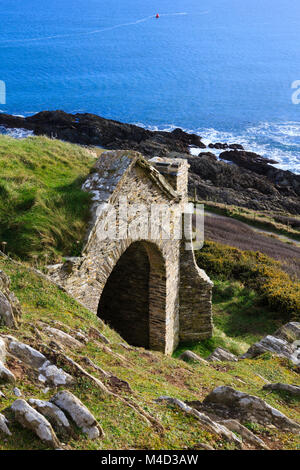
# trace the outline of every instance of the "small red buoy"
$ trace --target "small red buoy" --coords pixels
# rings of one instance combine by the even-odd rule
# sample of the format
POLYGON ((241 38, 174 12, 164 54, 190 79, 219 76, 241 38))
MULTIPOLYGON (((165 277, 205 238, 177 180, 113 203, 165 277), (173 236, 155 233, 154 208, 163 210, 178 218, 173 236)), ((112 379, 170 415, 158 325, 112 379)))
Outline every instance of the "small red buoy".
POLYGON ((157 12, 156 17, 157 19, 160 18, 159 14, 157 12))

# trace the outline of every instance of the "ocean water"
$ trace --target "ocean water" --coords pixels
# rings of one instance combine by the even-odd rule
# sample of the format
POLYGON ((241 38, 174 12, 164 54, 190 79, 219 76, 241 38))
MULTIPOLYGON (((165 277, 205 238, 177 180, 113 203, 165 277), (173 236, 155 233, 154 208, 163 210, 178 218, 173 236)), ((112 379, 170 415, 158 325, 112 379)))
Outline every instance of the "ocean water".
POLYGON ((25 0, 0 0, 0 80, 5 81, 7 92, 6 104, 0 104, 1 111, 16 114, 29 115, 44 109, 63 109, 68 112, 91 112, 110 118, 158 129, 171 129, 178 126, 200 134, 206 142, 226 141, 243 143, 246 148, 277 160, 279 167, 300 173, 300 105, 292 104, 292 82, 300 79, 300 0, 152 0, 25 0), (160 19, 153 18, 158 11, 160 19))

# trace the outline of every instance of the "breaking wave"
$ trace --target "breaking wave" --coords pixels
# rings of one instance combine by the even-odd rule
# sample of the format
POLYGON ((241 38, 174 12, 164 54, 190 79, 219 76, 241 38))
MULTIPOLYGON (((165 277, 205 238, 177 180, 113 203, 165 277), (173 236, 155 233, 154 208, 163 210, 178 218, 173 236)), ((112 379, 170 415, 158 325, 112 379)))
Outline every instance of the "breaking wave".
MULTIPOLYGON (((202 137, 202 141, 206 144, 219 142, 231 144, 236 143, 242 144, 246 150, 254 152, 266 158, 271 158, 279 163, 273 166, 286 170, 289 170, 300 175, 300 122, 288 121, 289 122, 277 123, 263 122, 255 126, 250 126, 241 130, 220 131, 210 127, 203 127, 195 129, 183 129, 184 131, 197 134, 202 137)), ((144 126, 140 123, 136 124, 152 130, 158 130, 171 131, 178 127, 174 125, 156 126, 144 126)), ((191 149, 191 153, 196 155, 204 149, 191 149)), ((218 156, 222 150, 208 149, 218 156)))

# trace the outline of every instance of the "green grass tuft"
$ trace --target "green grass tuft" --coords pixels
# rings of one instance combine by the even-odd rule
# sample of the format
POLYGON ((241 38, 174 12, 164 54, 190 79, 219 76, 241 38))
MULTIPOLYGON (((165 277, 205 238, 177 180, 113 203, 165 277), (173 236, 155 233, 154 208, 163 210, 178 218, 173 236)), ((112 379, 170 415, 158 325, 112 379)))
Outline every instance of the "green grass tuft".
POLYGON ((89 214, 90 196, 80 189, 96 158, 85 149, 79 146, 43 137, 30 137, 26 139, 18 140, 5 136, 0 136, 0 243, 7 242, 6 251, 23 260, 33 260, 38 258, 41 263, 54 261, 64 255, 76 255, 80 253, 82 240, 89 214))

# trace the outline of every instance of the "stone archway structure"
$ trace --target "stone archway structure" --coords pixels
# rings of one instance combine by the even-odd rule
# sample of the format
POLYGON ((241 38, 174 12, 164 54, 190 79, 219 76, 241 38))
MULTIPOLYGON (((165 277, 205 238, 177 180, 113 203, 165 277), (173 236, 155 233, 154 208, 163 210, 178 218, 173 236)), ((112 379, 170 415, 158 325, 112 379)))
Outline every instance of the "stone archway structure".
POLYGON ((52 277, 57 280, 77 299, 120 333, 123 338, 132 344, 171 354, 180 342, 195 341, 210 337, 212 333, 212 318, 211 303, 212 283, 204 271, 197 267, 193 251, 185 250, 185 240, 165 236, 163 230, 156 237, 148 231, 142 235, 139 230, 131 230, 132 227, 138 227, 141 220, 141 213, 147 218, 153 205, 167 205, 170 211, 182 215, 187 200, 188 164, 185 159, 173 159, 157 158, 147 161, 138 153, 130 151, 112 151, 103 153, 94 166, 83 186, 84 190, 92 193, 93 202, 91 211, 92 215, 86 239, 86 244, 81 257, 70 259, 52 273, 52 277), (127 227, 124 232, 124 214, 120 217, 120 200, 126 201, 127 213, 127 227), (112 236, 111 227, 116 227, 119 236, 112 236), (105 236, 99 231, 105 227, 109 236, 105 236), (144 209, 134 210, 137 203, 144 209))
POLYGON ((167 308, 166 269, 166 262, 158 247, 154 244, 146 241, 138 241, 131 244, 120 258, 111 273, 102 292, 98 308, 98 316, 113 328, 128 342, 133 345, 152 349, 165 348, 167 308))

